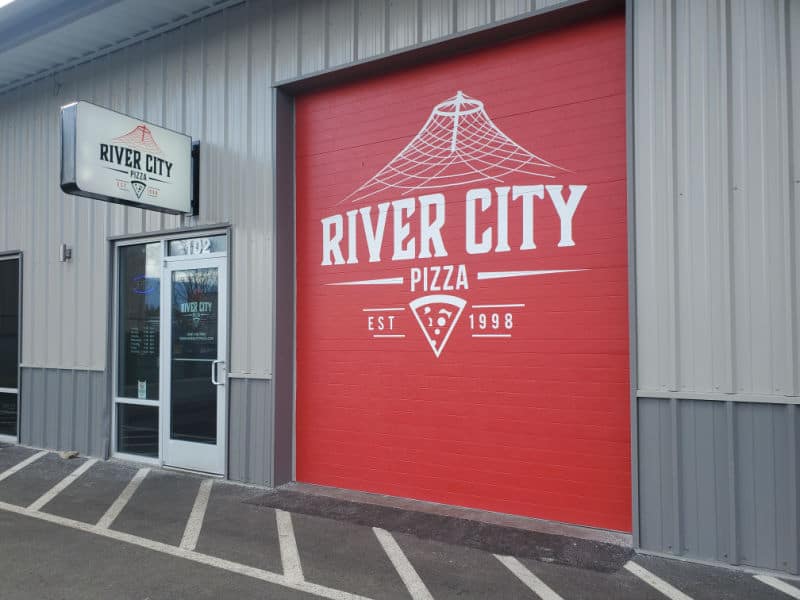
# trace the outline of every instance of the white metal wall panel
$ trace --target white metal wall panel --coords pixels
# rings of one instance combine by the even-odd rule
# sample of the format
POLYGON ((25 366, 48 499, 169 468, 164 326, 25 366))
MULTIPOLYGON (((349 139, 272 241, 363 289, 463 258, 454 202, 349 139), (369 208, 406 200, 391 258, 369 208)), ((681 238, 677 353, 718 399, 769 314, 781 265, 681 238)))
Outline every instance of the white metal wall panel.
POLYGON ((713 0, 709 2, 646 0, 634 4, 634 69, 638 364, 638 386, 643 397, 655 393, 739 394, 742 399, 798 397, 800 363, 798 295, 800 260, 797 238, 800 223, 796 204, 800 183, 797 85, 800 56, 800 3, 789 0, 713 0))

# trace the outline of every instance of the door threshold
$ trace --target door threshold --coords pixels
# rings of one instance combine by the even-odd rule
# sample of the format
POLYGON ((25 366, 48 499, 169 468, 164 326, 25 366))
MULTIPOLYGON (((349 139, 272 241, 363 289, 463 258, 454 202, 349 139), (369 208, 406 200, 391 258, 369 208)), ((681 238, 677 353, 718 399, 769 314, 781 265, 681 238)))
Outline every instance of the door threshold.
POLYGON ((186 468, 171 466, 162 463, 161 467, 165 470, 179 472, 213 478, 218 479, 225 479, 225 475, 221 474, 206 472, 204 471, 186 468))

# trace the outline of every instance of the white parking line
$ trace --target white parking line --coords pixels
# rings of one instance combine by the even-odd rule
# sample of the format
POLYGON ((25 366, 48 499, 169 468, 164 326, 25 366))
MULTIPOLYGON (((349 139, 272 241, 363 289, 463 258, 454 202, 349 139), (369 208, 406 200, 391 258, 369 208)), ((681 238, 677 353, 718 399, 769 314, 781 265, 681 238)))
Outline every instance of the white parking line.
POLYGON ((692 600, 692 598, 638 564, 630 560, 624 567, 630 572, 661 593, 672 600, 692 600))
POLYGON ((204 518, 207 508, 212 487, 214 481, 209 479, 201 482, 194 505, 188 520, 186 526, 180 547, 187 550, 195 550, 202 527, 204 518))
POLYGON ((494 556, 531 590, 535 593, 543 600, 563 600, 561 596, 554 591, 539 578, 528 569, 516 558, 509 556, 504 556, 495 554, 494 556))
POLYGON ((756 575, 754 578, 767 585, 772 587, 777 590, 782 592, 793 598, 800 600, 800 589, 772 576, 762 575, 756 575))
POLYGON ((40 451, 17 464, 0 474, 0 481, 2 481, 36 461, 49 453, 46 451, 40 451))
POLYGON ((266 582, 333 600, 372 600, 366 597, 304 581, 293 581, 282 575, 215 557, 188 550, 121 532, 43 512, 36 512, 0 501, 0 510, 17 514, 126 543, 168 555, 181 558, 266 582))
POLYGON ((373 530, 378 540, 401 578, 413 600, 433 600, 432 595, 410 562, 393 536, 388 531, 373 526, 373 530))
POLYGON ((137 489, 149 472, 150 468, 140 468, 123 491, 97 523, 97 527, 103 529, 108 529, 112 524, 127 504, 137 489))
POLYGON ((276 517, 279 540, 279 545, 283 568, 284 575, 289 581, 298 582, 304 582, 304 576, 295 537, 290 513, 276 508, 276 517))
POLYGON ((97 461, 97 459, 91 459, 86 461, 77 468, 30 505, 27 508, 32 511, 38 511, 75 481, 79 477, 91 468, 97 461))

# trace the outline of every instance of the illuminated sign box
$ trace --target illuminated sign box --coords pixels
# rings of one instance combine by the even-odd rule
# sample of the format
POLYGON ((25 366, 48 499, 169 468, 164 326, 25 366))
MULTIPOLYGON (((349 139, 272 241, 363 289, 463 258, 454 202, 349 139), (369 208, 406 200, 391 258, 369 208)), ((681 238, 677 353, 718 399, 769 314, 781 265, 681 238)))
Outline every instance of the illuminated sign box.
POLYGON ((61 188, 66 193, 100 200, 175 214, 192 213, 193 166, 192 161, 192 142, 190 137, 84 101, 80 101, 61 107, 61 188))

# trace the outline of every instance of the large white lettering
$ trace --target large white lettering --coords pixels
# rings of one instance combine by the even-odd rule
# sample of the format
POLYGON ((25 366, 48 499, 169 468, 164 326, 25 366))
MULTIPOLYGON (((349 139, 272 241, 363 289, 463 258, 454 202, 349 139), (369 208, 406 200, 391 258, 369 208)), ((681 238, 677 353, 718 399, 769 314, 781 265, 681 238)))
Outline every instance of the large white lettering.
POLYGON ((572 220, 582 197, 587 188, 587 185, 569 185, 570 195, 568 200, 564 202, 562 195, 563 186, 559 185, 547 185, 546 189, 559 216, 561 224, 561 237, 558 247, 574 246, 575 243, 572 238, 572 220))
MULTIPOLYGON (((365 244, 370 262, 381 262, 384 243, 391 246, 391 261, 448 257, 443 231, 446 221, 446 199, 443 193, 436 193, 379 203, 375 218, 371 206, 355 209, 321 219, 322 229, 322 266, 359 263, 358 245, 365 244), (385 239, 390 209, 392 221, 389 233, 391 240, 385 239)), ((558 247, 574 247, 573 220, 580 203, 588 187, 584 185, 569 185, 569 197, 564 201, 562 185, 515 185, 490 188, 475 188, 467 191, 464 204, 465 216, 465 251, 472 255, 508 252, 512 250, 512 241, 522 251, 535 250, 535 200, 550 200, 560 220, 560 237, 558 247), (521 208, 521 214, 510 215, 515 206, 521 208), (519 229, 509 230, 518 223, 519 229)), ((459 206, 458 202, 452 202, 451 207, 459 206)))
POLYGON ((481 212, 485 212, 491 206, 491 190, 484 188, 478 188, 469 190, 466 197, 466 251, 470 254, 482 254, 490 251, 492 244, 492 227, 487 227, 482 231, 480 243, 476 239, 476 202, 479 198, 481 202, 481 212))

